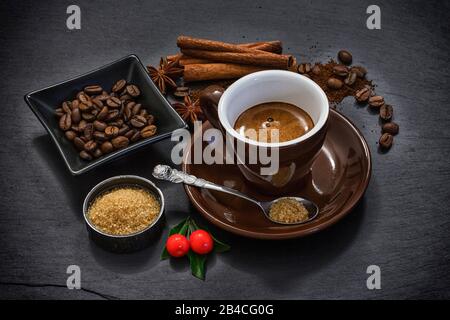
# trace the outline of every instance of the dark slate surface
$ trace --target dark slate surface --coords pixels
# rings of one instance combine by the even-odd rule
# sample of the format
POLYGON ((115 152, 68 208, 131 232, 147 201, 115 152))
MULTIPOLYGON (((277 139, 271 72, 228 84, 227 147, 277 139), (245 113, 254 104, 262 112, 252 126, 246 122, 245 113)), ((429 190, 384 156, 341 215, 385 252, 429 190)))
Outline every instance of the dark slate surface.
MULTIPOLYGON (((64 298, 96 299, 106 295, 122 298, 172 299, 187 298, 275 298, 279 299, 370 298, 450 298, 450 231, 449 202, 450 114, 448 110, 450 74, 449 3, 444 1, 376 1, 382 10, 382 30, 370 31, 365 26, 367 2, 355 1, 256 1, 76 1, 82 10, 82 30, 69 32, 65 26, 67 1, 26 2, 4 1, 0 4, 1 123, 0 130, 0 186, 0 298, 64 298), (402 127, 392 150, 385 155, 376 151, 379 128, 376 116, 354 105, 350 97, 338 107, 362 130, 371 148, 373 159, 373 176, 364 200, 352 214, 330 229, 308 238, 282 242, 266 242, 246 239, 212 228, 233 247, 233 251, 216 257, 208 262, 207 280, 203 282, 192 277, 185 262, 158 262, 163 239, 143 252, 130 255, 114 255, 102 251, 88 240, 81 213, 82 199, 92 186, 107 177, 127 173, 149 177, 154 164, 169 161, 170 141, 165 141, 84 176, 74 177, 69 174, 49 137, 23 101, 25 93, 85 72, 133 52, 146 63, 157 63, 160 56, 176 52, 175 40, 179 33, 234 42, 281 39, 286 50, 306 61, 325 61, 343 47, 353 51, 355 62, 365 65, 378 86, 377 90, 395 107, 395 119, 402 127), (71 263, 81 266, 83 291, 65 289, 66 269, 71 263), (370 291, 366 288, 366 267, 372 264, 380 265, 382 272, 382 290, 370 291)), ((167 198, 167 220, 171 225, 190 214, 199 216, 191 206, 181 186, 158 183, 167 198)))

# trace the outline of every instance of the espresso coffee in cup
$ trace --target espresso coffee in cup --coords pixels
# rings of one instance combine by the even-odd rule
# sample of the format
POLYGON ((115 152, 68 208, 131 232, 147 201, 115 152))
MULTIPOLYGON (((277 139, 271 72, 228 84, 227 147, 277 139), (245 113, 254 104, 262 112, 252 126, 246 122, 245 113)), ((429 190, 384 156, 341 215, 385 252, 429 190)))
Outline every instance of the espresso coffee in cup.
POLYGON ((289 103, 281 102, 265 102, 251 107, 240 114, 235 123, 234 128, 238 133, 247 138, 260 142, 284 142, 293 140, 305 134, 314 127, 314 123, 308 113, 301 108, 289 103))

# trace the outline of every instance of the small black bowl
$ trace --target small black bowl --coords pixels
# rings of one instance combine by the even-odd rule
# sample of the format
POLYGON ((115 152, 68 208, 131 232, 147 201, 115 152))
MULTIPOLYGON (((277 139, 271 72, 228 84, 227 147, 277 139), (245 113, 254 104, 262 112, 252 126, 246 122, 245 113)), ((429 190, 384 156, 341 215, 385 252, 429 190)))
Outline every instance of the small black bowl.
POLYGON ((88 232, 90 237, 94 242, 105 250, 117 253, 131 253, 145 248, 158 238, 161 233, 164 222, 164 197, 160 189, 152 182, 142 177, 131 175, 122 175, 109 178, 96 185, 87 195, 83 204, 83 214, 88 232), (111 235, 98 230, 89 220, 87 216, 88 210, 91 204, 96 198, 102 194, 118 187, 137 187, 142 188, 154 195, 161 205, 160 211, 155 221, 143 230, 129 235, 111 235))
POLYGON ((139 59, 136 55, 129 55, 121 59, 80 76, 25 95, 25 100, 31 109, 51 136, 71 173, 76 176, 102 164, 122 156, 132 151, 160 140, 169 137, 174 130, 187 127, 187 125, 171 106, 154 84, 139 59), (109 91, 114 83, 120 79, 124 79, 140 88, 141 94, 137 99, 150 114, 154 115, 157 132, 155 136, 131 144, 127 147, 90 161, 81 159, 72 142, 66 139, 63 131, 59 129, 58 120, 55 114, 55 109, 61 106, 62 102, 72 98, 87 85, 97 84, 109 91))

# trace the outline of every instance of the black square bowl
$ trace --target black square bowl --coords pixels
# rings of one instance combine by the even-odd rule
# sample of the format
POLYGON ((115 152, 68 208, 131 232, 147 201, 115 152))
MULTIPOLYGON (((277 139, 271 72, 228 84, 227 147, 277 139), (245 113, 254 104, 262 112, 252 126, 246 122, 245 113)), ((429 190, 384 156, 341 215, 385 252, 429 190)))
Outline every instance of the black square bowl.
POLYGON ((82 75, 74 78, 25 95, 25 100, 52 138, 71 173, 77 175, 85 172, 137 149, 163 139, 169 137, 174 130, 187 127, 187 125, 171 106, 153 83, 142 63, 136 55, 129 55, 114 62, 82 75), (55 109, 61 106, 62 102, 72 98, 87 85, 98 84, 106 90, 110 90, 114 83, 120 79, 124 79, 140 88, 141 94, 137 100, 150 114, 154 115, 157 132, 154 136, 131 144, 127 147, 102 156, 100 158, 89 161, 81 159, 73 143, 65 138, 64 132, 59 128, 58 120, 55 114, 55 109))

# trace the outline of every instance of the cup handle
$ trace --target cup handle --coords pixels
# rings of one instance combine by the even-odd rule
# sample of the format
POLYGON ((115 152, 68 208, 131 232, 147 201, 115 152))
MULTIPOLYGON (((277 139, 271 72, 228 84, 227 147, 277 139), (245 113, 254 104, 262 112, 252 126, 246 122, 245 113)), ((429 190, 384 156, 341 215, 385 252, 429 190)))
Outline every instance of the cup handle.
POLYGON ((224 88, 217 85, 213 85, 204 89, 200 97, 200 106, 204 115, 209 122, 216 128, 224 132, 218 116, 218 105, 220 98, 225 90, 224 88))

